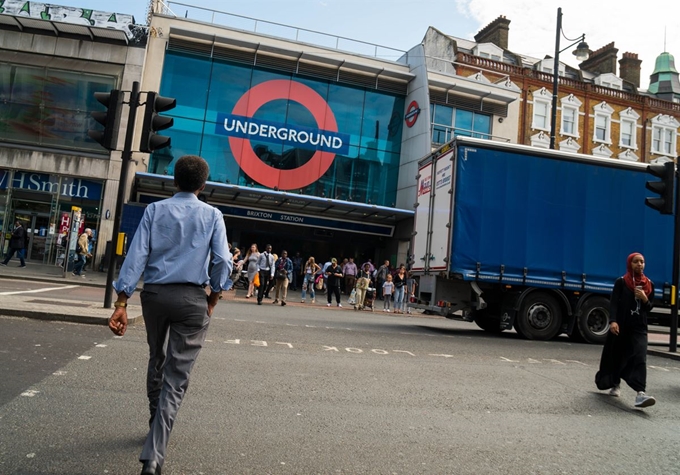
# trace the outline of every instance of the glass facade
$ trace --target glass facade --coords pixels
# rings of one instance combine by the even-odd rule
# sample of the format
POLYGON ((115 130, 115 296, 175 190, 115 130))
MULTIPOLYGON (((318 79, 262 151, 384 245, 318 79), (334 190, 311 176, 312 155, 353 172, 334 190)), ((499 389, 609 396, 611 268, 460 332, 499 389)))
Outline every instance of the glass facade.
POLYGON ((47 68, 18 65, 0 62, 0 141, 26 144, 49 147, 102 152, 101 146, 87 136, 88 129, 103 128, 90 117, 91 110, 105 110, 94 98, 94 92, 107 92, 115 87, 116 78, 47 68))
POLYGON ((456 135, 488 139, 491 139, 491 116, 489 115, 456 108, 439 104, 431 104, 431 121, 432 127, 431 131, 432 141, 435 144, 443 144, 448 142, 456 135))
POLYGON ((150 158, 149 173, 173 174, 173 162, 184 154, 198 154, 210 163, 212 181, 283 190, 304 194, 390 206, 395 203, 402 134, 405 97, 379 91, 209 58, 168 51, 165 58, 160 94, 177 98, 177 107, 166 114, 175 117, 174 127, 162 133, 173 138, 171 147, 157 151, 150 158))

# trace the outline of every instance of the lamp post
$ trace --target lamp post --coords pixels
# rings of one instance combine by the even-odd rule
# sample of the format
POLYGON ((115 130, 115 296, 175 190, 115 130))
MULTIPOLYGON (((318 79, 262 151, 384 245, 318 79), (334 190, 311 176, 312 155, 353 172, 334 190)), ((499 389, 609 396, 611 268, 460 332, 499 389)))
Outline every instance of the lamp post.
POLYGON ((562 31, 562 10, 560 6, 557 11, 557 19, 556 36, 554 60, 553 77, 552 102, 551 117, 550 140, 550 149, 555 149, 557 110, 558 84, 559 76, 559 55, 566 50, 577 44, 579 44, 573 53, 579 62, 587 60, 590 53, 588 45, 585 42, 585 33, 576 39, 570 39, 566 37, 562 31), (568 41, 573 42, 564 48, 560 50, 560 42, 562 35, 568 41))

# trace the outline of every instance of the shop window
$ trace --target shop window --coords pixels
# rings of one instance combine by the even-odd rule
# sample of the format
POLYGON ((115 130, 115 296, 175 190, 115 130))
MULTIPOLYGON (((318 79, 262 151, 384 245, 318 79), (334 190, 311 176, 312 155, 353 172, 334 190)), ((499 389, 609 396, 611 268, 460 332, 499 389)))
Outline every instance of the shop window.
POLYGON ((87 130, 102 127, 89 116, 91 111, 102 110, 102 106, 94 99, 94 92, 107 92, 115 87, 116 78, 79 72, 27 66, 5 63, 0 63, 0 99, 4 105, 0 109, 0 140, 16 143, 26 143, 32 145, 100 152, 104 152, 100 145, 88 137, 87 130))

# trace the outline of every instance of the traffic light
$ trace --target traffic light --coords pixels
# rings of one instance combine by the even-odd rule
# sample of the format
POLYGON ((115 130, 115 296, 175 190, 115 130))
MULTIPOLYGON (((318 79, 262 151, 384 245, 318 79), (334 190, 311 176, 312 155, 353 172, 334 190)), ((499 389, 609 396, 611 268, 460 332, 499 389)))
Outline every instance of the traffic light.
POLYGON ((142 132, 139 151, 146 153, 150 153, 157 149, 168 147, 171 143, 170 137, 157 135, 157 132, 172 127, 174 122, 173 118, 160 116, 158 113, 170 110, 176 107, 176 99, 161 96, 154 92, 148 92, 146 101, 142 132))
POLYGON ((662 214, 673 215, 674 178, 675 176, 675 166, 674 162, 670 161, 663 164, 652 164, 647 166, 647 172, 661 179, 661 181, 647 181, 646 184, 647 189, 661 196, 657 198, 646 198, 644 203, 648 206, 658 211, 662 214))
POLYGON ((107 111, 95 111, 91 113, 91 117, 97 122, 104 126, 104 130, 88 130, 88 136, 97 142, 103 147, 108 150, 115 150, 122 111, 123 96, 123 92, 119 90, 112 90, 109 92, 95 92, 94 96, 96 100, 107 108, 107 111))

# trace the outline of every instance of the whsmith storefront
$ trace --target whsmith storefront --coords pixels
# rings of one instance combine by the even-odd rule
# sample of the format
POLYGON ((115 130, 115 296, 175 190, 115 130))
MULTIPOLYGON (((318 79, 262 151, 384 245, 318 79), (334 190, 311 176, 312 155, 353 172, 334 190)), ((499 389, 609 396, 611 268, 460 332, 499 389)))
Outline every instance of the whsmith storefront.
MULTIPOLYGON (((177 98, 177 107, 167 114, 174 117, 174 127, 161 133, 172 137, 172 145, 149 156, 147 172, 134 175, 133 202, 125 207, 123 229, 133 233, 144 205, 173 194, 172 178, 175 160, 186 154, 198 154, 210 162, 210 181, 202 198, 225 213, 230 240, 244 250, 252 244, 272 243, 276 252, 284 249, 325 260, 331 256, 384 257, 404 262, 408 248, 415 195, 403 206, 398 205, 404 134, 407 91, 414 76, 406 65, 270 37, 155 14, 151 25, 165 36, 149 40, 142 90, 159 90, 161 95, 177 98)), ((430 151, 429 134, 420 152, 412 155, 416 159, 430 151)), ((411 172, 410 181, 415 182, 415 172, 411 172)))

